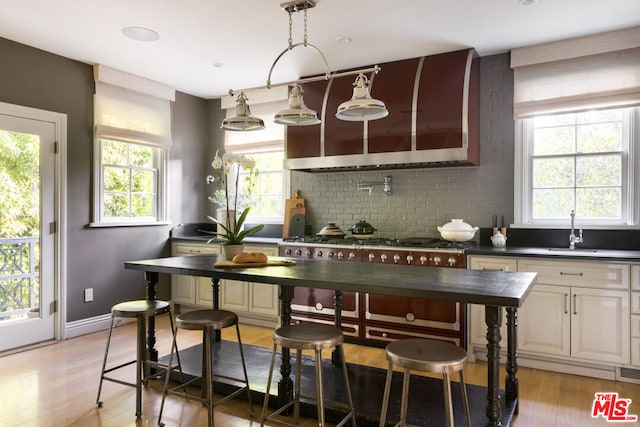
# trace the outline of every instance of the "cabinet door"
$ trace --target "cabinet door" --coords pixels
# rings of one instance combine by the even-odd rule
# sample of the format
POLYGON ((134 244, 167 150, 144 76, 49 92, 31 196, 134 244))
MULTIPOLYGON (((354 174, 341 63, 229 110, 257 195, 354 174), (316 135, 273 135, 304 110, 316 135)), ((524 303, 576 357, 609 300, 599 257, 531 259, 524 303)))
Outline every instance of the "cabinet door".
MULTIPOLYGON (((487 329, 485 321, 485 310, 483 305, 468 304, 468 339, 470 344, 479 345, 486 345, 487 341, 486 337, 487 329)), ((512 271, 517 271, 517 259, 499 256, 468 256, 468 265, 470 269, 483 270, 512 271)), ((502 313, 503 323, 500 329, 500 333, 504 343, 506 343, 506 312, 503 308, 502 313)), ((503 344, 504 349, 507 344, 503 344)))
POLYGON ((248 303, 249 299, 248 292, 249 284, 245 282, 230 280, 221 280, 220 295, 220 308, 236 312, 245 312, 249 311, 248 303))
MULTIPOLYGON (((171 280, 171 301, 175 303, 182 304, 198 305, 203 304, 211 308, 212 304, 211 297, 202 302, 200 296, 203 292, 198 289, 203 286, 202 283, 203 278, 197 278, 190 276, 172 275, 171 280)), ((195 255, 211 253, 220 253, 220 245, 209 245, 205 243, 172 243, 172 256, 176 256, 195 255)), ((207 279, 209 286, 208 294, 211 295, 210 285, 211 281, 207 279)))
POLYGON ((567 287, 542 285, 535 285, 524 304, 519 310, 518 341, 518 351, 566 356, 570 356, 570 301, 571 289, 567 287))
POLYGON ((629 323, 630 313, 628 292, 623 291, 603 290, 584 288, 571 288, 571 355, 575 357, 595 360, 600 362, 629 363, 630 329, 629 323))
POLYGON ((255 283, 249 283, 249 305, 248 310, 253 313, 270 315, 278 317, 279 313, 279 304, 278 291, 279 287, 275 285, 255 283))
MULTIPOLYGON (((201 306, 205 308, 213 308, 213 287, 212 280, 207 277, 195 277, 196 301, 196 305, 201 306)), ((223 282, 221 280, 221 285, 223 282)))
POLYGON ((180 304, 195 304, 195 281, 193 276, 172 275, 171 280, 171 301, 180 304))

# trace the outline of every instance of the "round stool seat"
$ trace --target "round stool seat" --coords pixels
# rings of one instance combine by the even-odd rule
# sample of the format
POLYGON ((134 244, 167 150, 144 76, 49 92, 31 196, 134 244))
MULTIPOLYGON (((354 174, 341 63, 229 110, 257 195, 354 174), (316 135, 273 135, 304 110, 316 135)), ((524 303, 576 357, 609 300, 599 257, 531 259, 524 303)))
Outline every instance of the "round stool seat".
POLYGON ((335 347, 343 343, 343 335, 342 331, 333 326, 316 324, 300 324, 296 325, 286 326, 277 329, 274 334, 274 343, 283 347, 304 350, 318 350, 335 347))
POLYGON ((188 330, 203 330, 207 328, 216 330, 220 330, 238 323, 238 316, 233 312, 225 310, 197 310, 179 314, 176 319, 176 327, 188 330))
POLYGON ((153 316, 166 313, 170 311, 170 305, 168 301, 154 300, 135 300, 133 301, 127 301, 114 305, 111 310, 112 316, 117 317, 128 317, 128 318, 140 316, 153 316))
POLYGON ((389 344, 386 348, 387 359, 396 366, 408 369, 433 373, 449 372, 462 370, 466 362, 467 354, 465 350, 459 347, 454 344, 438 340, 416 338, 396 341, 389 344))

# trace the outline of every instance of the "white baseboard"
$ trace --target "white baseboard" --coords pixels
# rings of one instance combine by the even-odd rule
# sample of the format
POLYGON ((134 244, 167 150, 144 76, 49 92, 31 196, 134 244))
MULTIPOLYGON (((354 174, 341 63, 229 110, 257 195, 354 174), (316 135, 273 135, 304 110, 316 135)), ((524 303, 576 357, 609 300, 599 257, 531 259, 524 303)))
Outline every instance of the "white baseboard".
MULTIPOLYGON (((108 329, 111 321, 111 313, 70 322, 66 322, 65 330, 67 339, 108 329)), ((118 318, 118 325, 135 321, 135 319, 118 318)))

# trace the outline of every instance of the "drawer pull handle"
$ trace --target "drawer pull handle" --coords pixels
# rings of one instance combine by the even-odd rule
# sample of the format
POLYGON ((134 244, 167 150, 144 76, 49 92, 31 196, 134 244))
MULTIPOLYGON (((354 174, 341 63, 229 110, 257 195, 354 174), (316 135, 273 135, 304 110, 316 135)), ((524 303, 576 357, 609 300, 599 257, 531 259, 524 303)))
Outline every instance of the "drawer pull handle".
POLYGON ((561 271, 560 274, 560 275, 571 276, 583 276, 583 273, 581 272, 577 273, 565 272, 561 271))
POLYGON ((495 271, 504 271, 504 268, 493 268, 483 267, 482 270, 495 271))

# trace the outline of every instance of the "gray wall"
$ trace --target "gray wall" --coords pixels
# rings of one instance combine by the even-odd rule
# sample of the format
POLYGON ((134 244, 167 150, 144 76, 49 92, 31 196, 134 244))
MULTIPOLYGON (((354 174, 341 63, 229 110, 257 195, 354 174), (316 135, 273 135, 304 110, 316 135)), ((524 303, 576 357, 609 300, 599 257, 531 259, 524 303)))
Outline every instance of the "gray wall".
MULTIPOLYGON (((123 263, 127 260, 151 258, 169 254, 168 237, 170 226, 106 228, 87 228, 91 220, 92 198, 92 180, 93 72, 91 66, 0 38, 0 55, 3 65, 0 69, 0 101, 67 114, 68 187, 67 226, 67 322, 109 313, 112 304, 125 300, 144 297, 143 273, 123 270, 123 263), (83 288, 94 287, 94 302, 83 303, 83 288)), ((199 221, 204 216, 205 206, 204 188, 205 164, 201 154, 207 149, 207 101, 178 92, 173 108, 173 146, 171 153, 170 215, 174 223, 199 221)), ((163 276, 158 290, 160 298, 169 298, 169 280, 163 276)))
POLYGON ((504 215, 507 223, 513 222, 513 186, 514 126, 512 105, 513 99, 513 75, 509 65, 509 54, 481 57, 480 100, 480 166, 371 172, 292 173, 292 189, 299 189, 304 200, 307 213, 307 222, 312 224, 314 234, 329 221, 334 221, 346 232, 348 228, 359 220, 364 219, 378 229, 377 234, 381 237, 439 236, 436 226, 445 224, 452 218, 462 218, 471 225, 486 227, 491 225, 491 214, 504 215), (356 182, 361 181, 382 182, 384 175, 391 175, 393 195, 384 197, 381 187, 374 187, 372 194, 356 191, 356 182))

